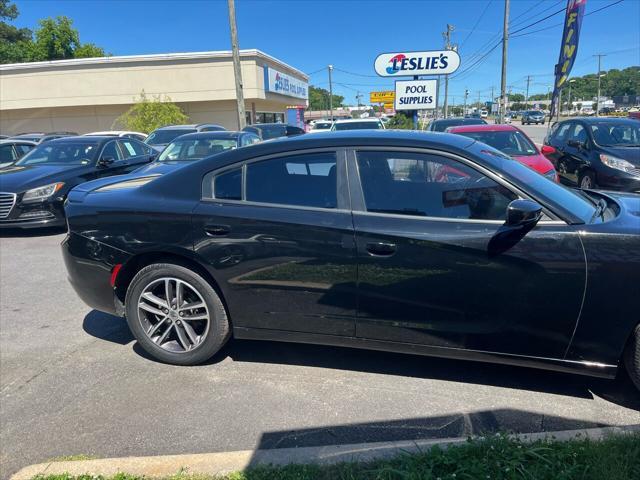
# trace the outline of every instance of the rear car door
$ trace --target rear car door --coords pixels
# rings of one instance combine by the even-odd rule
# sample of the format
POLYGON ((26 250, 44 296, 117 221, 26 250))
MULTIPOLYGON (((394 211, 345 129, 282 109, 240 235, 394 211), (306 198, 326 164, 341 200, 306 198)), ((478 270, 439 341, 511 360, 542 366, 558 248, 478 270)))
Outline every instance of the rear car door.
POLYGON ((150 147, 146 146, 134 139, 123 138, 117 141, 118 143, 124 159, 127 163, 126 172, 130 172, 147 163, 150 161, 150 147))
POLYGON ((492 248, 504 222, 507 204, 521 195, 494 175, 461 158, 441 152, 371 149, 363 147, 349 156, 349 176, 359 265, 358 276, 359 303, 356 336, 364 338, 450 348, 533 356, 563 358, 577 321, 585 287, 585 266, 583 250, 577 233, 564 223, 547 218, 511 248, 501 252, 492 248))
POLYGON ((203 181, 203 199, 194 211, 193 228, 196 254, 204 260, 223 291, 235 328, 249 328, 352 336, 355 332, 356 292, 355 286, 357 269, 354 236, 345 178, 345 154, 343 150, 325 149, 259 158, 223 171, 212 171, 203 181))

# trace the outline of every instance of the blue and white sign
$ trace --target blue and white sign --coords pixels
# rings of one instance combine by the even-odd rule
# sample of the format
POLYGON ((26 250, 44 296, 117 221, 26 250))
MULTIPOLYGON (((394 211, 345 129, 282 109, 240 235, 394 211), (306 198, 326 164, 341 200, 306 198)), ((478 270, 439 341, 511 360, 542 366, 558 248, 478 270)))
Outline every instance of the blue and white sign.
POLYGON ((435 109, 437 104, 437 80, 415 80, 401 81, 399 80, 395 82, 395 110, 412 110, 435 109))
POLYGON ((446 50, 442 51, 403 52, 387 53, 379 54, 374 63, 374 69, 379 76, 408 76, 431 75, 441 75, 450 74, 456 71, 460 65, 460 58, 457 52, 453 50, 446 50))
POLYGON ((266 91, 292 97, 304 99, 308 99, 308 83, 304 81, 278 71, 264 65, 264 77, 265 91, 266 91))

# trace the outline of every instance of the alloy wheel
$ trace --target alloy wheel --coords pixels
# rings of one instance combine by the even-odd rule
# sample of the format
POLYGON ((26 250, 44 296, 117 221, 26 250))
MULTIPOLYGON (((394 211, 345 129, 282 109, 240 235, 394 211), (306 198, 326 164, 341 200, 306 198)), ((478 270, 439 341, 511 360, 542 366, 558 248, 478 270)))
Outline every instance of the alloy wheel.
POLYGON ((192 351, 200 345, 206 337, 210 326, 210 316, 208 308, 202 296, 195 287, 184 281, 176 278, 164 277, 153 281, 145 287, 138 299, 138 318, 143 330, 150 340, 163 349, 175 353, 184 353, 192 351))

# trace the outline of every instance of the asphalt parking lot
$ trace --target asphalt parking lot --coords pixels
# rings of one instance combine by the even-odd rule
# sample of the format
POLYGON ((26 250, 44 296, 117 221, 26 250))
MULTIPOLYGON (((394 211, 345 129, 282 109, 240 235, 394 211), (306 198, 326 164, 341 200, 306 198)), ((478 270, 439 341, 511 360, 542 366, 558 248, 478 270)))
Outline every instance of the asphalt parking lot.
POLYGON ((512 125, 516 126, 525 132, 536 144, 541 145, 543 142, 548 130, 548 122, 543 125, 522 125, 520 119, 516 119, 512 121, 512 125))
POLYGON ((196 367, 168 366, 149 359, 136 344, 122 319, 96 312, 83 305, 68 284, 59 246, 65 234, 48 232, 41 236, 31 233, 0 238, 0 364, 1 478, 6 478, 20 467, 62 455, 83 454, 101 457, 206 452, 455 436, 500 431, 532 432, 640 423, 640 398, 626 378, 614 382, 533 370, 387 353, 280 343, 232 341, 208 364, 196 367))

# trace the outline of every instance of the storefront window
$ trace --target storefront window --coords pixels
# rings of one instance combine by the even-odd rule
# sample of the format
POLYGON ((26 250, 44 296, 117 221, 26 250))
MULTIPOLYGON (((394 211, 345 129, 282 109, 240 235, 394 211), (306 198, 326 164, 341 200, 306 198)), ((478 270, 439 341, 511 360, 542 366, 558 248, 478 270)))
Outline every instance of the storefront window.
POLYGON ((274 112, 256 112, 256 123, 284 123, 284 113, 274 112))

